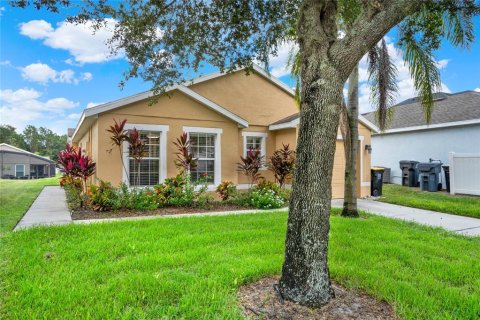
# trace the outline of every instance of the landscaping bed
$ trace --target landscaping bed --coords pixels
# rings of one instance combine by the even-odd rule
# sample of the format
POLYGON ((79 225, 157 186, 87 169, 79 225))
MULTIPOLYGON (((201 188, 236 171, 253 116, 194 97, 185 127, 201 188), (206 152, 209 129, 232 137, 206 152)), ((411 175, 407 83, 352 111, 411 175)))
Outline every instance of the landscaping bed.
POLYGON ((175 215, 198 213, 233 211, 238 211, 256 209, 250 206, 243 206, 219 202, 214 202, 208 208, 198 207, 165 207, 152 210, 131 210, 111 211, 101 212, 86 208, 78 209, 72 211, 72 219, 75 220, 100 219, 104 219, 126 217, 139 217, 152 216, 175 215))

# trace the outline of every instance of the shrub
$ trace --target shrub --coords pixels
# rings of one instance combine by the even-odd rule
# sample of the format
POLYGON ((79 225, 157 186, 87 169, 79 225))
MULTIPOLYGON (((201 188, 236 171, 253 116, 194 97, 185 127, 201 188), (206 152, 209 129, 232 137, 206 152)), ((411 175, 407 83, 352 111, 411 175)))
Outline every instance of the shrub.
POLYGON ((85 196, 87 192, 87 182, 88 178, 94 174, 96 169, 96 165, 89 156, 83 155, 80 147, 78 150, 74 147, 68 144, 67 144, 65 149, 59 152, 59 158, 57 162, 59 166, 64 170, 64 179, 71 178, 80 178, 83 183, 83 195, 85 196))
POLYGON ((91 208, 95 211, 100 211, 117 210, 121 208, 120 202, 118 200, 119 194, 115 188, 113 188, 111 184, 102 180, 100 180, 99 186, 93 185, 90 186, 90 202, 91 208))
POLYGON ((187 172, 183 172, 172 178, 167 178, 163 184, 155 186, 154 190, 155 196, 159 199, 163 199, 164 203, 172 206, 185 207, 197 205, 201 196, 205 194, 207 190, 206 178, 203 179, 194 184, 190 182, 190 176, 187 172))
POLYGON ((260 190, 262 189, 255 189, 250 192, 250 198, 251 204, 255 207, 259 209, 272 209, 279 208, 285 205, 283 197, 272 190, 268 189, 260 190))
POLYGON ((216 189, 217 194, 221 197, 222 201, 226 201, 232 198, 236 195, 237 191, 236 187, 233 183, 233 182, 228 180, 224 180, 216 189))
POLYGON ((82 182, 79 178, 66 177, 62 177, 62 185, 65 191, 67 205, 70 210, 75 210, 81 208, 84 201, 82 194, 82 182))
POLYGON ((251 186, 258 181, 261 177, 259 171, 264 165, 263 157, 259 149, 250 149, 245 157, 240 157, 241 161, 237 165, 238 170, 248 177, 250 181, 249 181, 251 186))
POLYGON ((295 151, 290 149, 289 144, 283 144, 283 147, 280 149, 275 151, 271 157, 270 156, 268 167, 273 173, 276 181, 279 183, 280 187, 284 187, 286 181, 293 175, 295 163, 295 151))

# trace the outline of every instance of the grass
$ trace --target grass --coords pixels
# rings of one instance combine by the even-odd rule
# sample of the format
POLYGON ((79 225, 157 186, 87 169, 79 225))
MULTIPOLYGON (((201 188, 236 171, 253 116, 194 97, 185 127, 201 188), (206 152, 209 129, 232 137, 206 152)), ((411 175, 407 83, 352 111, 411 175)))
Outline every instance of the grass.
MULTIPOLYGON (((267 276, 281 273, 287 213, 271 213, 215 217, 201 217, 108 223, 89 225, 73 225, 33 229, 6 234, 5 246, 0 252, 3 263, 0 267, 0 279, 4 279, 0 291, 0 319, 40 318, 45 319, 157 319, 161 318, 204 319, 241 319, 235 294, 242 284, 267 276)), ((393 304, 398 314, 405 319, 479 319, 480 308, 480 238, 467 238, 440 230, 376 216, 368 216, 364 219, 349 219, 331 216, 331 240, 329 258, 332 278, 348 287, 361 289, 393 304)))
POLYGON ((45 185, 58 185, 58 177, 54 177, 50 178, 31 180, 8 180, 0 179, 0 237, 12 229, 23 215, 28 209, 45 185))
POLYGON ((423 192, 416 188, 411 188, 392 184, 383 185, 383 195, 379 200, 379 201, 416 208, 424 209, 452 214, 480 218, 480 197, 468 196, 452 195, 442 192, 423 192))

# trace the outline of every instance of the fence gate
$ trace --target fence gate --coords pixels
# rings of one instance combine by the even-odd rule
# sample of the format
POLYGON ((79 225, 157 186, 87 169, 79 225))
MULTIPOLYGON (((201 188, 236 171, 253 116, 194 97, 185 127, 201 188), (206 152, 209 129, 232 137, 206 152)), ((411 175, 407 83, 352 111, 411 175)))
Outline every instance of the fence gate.
POLYGON ((457 194, 480 195, 480 154, 457 154, 453 152, 449 154, 450 172, 450 194, 457 194))

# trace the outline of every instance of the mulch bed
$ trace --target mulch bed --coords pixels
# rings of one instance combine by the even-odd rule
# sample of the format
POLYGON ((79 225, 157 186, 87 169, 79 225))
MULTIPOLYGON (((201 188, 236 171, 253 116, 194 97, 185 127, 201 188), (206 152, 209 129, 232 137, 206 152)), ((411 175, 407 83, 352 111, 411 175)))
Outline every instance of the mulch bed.
POLYGON ((246 207, 218 202, 219 203, 213 203, 211 207, 207 209, 203 208, 189 207, 166 207, 153 210, 130 210, 108 211, 101 212, 88 209, 80 209, 72 211, 72 219, 75 220, 98 219, 102 219, 126 217, 160 216, 167 215, 177 215, 195 213, 200 213, 217 212, 228 211, 251 210, 256 208, 246 207))
POLYGON ((384 320, 386 319, 399 320, 400 318, 396 316, 392 307, 387 302, 378 300, 364 293, 355 290, 347 289, 337 284, 333 284, 336 297, 331 300, 326 306, 317 309, 303 306, 289 301, 283 301, 273 287, 278 281, 279 277, 272 277, 263 279, 255 283, 249 284, 242 287, 239 292, 240 305, 245 317, 249 319, 263 319, 267 320, 286 319, 292 320, 315 319, 348 320, 352 319, 361 320, 384 320))

